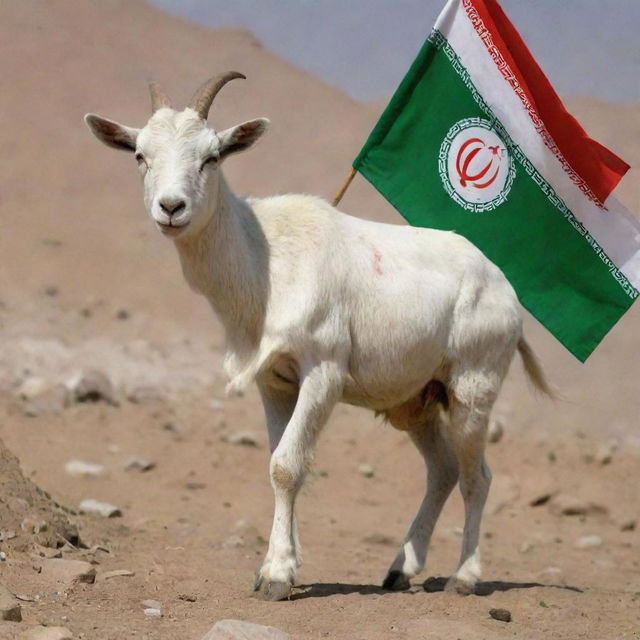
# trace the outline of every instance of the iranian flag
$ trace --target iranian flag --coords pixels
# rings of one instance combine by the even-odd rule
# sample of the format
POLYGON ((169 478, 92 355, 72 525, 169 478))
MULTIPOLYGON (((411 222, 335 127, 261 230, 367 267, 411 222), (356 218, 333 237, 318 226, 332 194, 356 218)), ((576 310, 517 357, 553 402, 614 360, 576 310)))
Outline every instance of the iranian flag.
POLYGON ((637 297, 640 284, 640 223, 610 194, 629 167, 624 161, 589 137, 564 106, 496 0, 448 0, 430 36, 353 164, 412 225, 456 231, 475 243, 508 277, 524 306, 548 328, 577 358, 584 361, 637 297))

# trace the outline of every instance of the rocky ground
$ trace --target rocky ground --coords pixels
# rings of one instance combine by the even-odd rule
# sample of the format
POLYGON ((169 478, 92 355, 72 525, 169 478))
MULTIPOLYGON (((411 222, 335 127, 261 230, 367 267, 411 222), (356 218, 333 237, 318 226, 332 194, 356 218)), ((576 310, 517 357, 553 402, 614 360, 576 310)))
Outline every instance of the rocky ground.
POLYGON ((216 621, 233 618, 273 626, 297 638, 637 638, 640 628, 640 564, 637 523, 640 511, 637 483, 640 445, 632 427, 613 438, 577 427, 557 434, 547 425, 527 429, 510 397, 500 403, 498 419, 505 435, 488 448, 494 480, 483 531, 485 578, 476 595, 462 597, 442 592, 442 579, 454 568, 461 540, 462 510, 458 494, 451 499, 434 536, 427 571, 404 593, 387 593, 378 586, 421 497, 424 481, 422 464, 407 438, 367 413, 340 405, 322 438, 313 471, 300 499, 300 532, 305 553, 299 588, 290 602, 266 603, 251 597, 252 579, 266 547, 272 504, 267 472, 268 454, 258 397, 225 400, 220 372, 221 348, 216 337, 209 344, 171 329, 172 342, 140 337, 150 328, 132 312, 99 304, 88 314, 85 308, 70 309, 56 296, 44 291, 38 308, 50 319, 49 328, 30 336, 29 307, 5 303, 0 319, 11 337, 0 361, 0 438, 18 456, 29 481, 21 480, 12 457, 2 457, 1 582, 17 599, 0 594, 6 620, 0 624, 0 638, 199 639, 216 621), (79 505, 89 499, 112 506, 102 515, 79 505), (491 618, 492 609, 507 609, 511 622, 491 618), (43 625, 49 635, 23 635, 43 625), (93 325, 103 328, 99 339, 94 337, 93 325))

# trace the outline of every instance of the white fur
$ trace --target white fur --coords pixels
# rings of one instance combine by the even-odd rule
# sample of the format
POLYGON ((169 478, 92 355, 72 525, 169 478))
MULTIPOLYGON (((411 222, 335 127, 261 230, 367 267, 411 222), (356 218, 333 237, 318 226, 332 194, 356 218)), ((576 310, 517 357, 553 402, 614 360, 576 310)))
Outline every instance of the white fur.
MULTIPOLYGON (((275 514, 268 552, 257 582, 268 597, 284 597, 295 580, 299 557, 294 511, 295 499, 313 455, 315 442, 334 405, 341 401, 385 413, 394 426, 407 430, 428 464, 428 492, 400 550, 385 585, 397 588, 424 568, 428 542, 444 502, 459 477, 467 514, 459 570, 450 583, 460 591, 469 590, 480 575, 478 544, 480 519, 491 479, 483 455, 488 416, 517 346, 522 346, 520 311, 515 293, 500 270, 467 240, 451 232, 375 223, 345 215, 316 196, 285 195, 261 199, 240 200, 229 189, 218 167, 235 135, 235 127, 218 135, 189 108, 179 113, 163 107, 140 132, 129 128, 118 132, 145 157, 141 162, 147 210, 163 232, 173 236, 187 283, 207 298, 225 327, 227 344, 226 370, 230 378, 229 391, 241 392, 255 380, 263 399, 272 451, 270 470, 275 497, 275 514), (442 381, 451 404, 446 412, 424 400, 423 391, 430 380, 442 381), (173 223, 158 205, 164 199, 180 199, 186 203, 173 223), (201 167, 203 160, 214 155, 220 159, 201 167)), ((119 145, 98 126, 107 121, 88 115, 87 122, 101 140, 113 146, 119 145)), ((263 132, 267 121, 253 121, 260 130, 245 143, 248 147, 263 132)))

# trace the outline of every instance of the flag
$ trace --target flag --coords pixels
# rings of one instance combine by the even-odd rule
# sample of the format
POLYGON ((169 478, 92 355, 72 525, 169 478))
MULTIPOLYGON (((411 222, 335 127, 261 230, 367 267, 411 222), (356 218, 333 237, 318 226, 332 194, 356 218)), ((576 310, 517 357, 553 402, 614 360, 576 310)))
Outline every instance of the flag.
POLYGON ((352 165, 413 225, 455 231, 476 244, 508 277, 524 306, 581 361, 585 360, 638 296, 640 285, 640 222, 610 194, 629 167, 624 161, 589 137, 564 106, 497 0, 449 0, 427 41, 352 165))

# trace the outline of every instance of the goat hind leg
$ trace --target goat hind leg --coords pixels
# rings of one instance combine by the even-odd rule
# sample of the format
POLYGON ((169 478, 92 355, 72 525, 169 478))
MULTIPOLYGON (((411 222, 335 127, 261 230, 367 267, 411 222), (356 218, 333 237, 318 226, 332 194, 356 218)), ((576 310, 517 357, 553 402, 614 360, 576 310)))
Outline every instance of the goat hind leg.
POLYGON ((445 589, 465 595, 473 593, 476 582, 481 578, 481 568, 479 542, 480 524, 491 481, 491 474, 486 462, 484 454, 489 413, 494 400, 489 401, 485 397, 471 403, 467 406, 462 403, 456 403, 452 409, 449 433, 457 457, 460 477, 460 489, 464 500, 465 518, 462 547, 457 571, 447 582, 445 589))
POLYGON ((458 472, 456 456, 443 431, 444 427, 437 412, 431 419, 418 430, 409 432, 410 437, 423 457, 427 467, 427 490, 418 512, 395 559, 392 564, 382 585, 383 589, 400 590, 409 588, 409 580, 424 569, 429 542, 436 523, 445 502, 457 482, 458 472))

